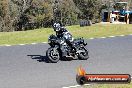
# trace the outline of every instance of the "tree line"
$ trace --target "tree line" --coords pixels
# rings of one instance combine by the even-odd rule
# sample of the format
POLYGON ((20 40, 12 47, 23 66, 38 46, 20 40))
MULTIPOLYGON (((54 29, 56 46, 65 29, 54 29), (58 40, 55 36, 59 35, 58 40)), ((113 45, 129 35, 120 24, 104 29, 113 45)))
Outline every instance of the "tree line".
POLYGON ((101 10, 103 6, 102 4, 102 0, 0 0, 0 32, 20 31, 22 31, 34 29, 42 27, 51 27, 51 25, 55 22, 60 22, 64 24, 62 25, 73 25, 78 24, 80 19, 91 20, 94 22, 99 22, 101 18, 100 15, 101 10))

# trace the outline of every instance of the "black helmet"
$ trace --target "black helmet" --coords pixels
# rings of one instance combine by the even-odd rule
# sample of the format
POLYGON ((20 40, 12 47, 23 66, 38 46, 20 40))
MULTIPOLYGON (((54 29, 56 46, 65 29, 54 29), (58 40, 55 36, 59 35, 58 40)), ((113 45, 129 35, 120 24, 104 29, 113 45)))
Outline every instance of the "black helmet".
POLYGON ((54 31, 59 31, 61 26, 59 23, 54 23, 53 26, 54 31))

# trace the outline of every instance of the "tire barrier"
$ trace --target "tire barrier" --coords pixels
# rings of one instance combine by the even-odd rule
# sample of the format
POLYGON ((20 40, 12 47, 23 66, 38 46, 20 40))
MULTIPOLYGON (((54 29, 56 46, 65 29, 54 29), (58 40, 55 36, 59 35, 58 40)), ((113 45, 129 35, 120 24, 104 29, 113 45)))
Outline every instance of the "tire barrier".
POLYGON ((80 27, 89 26, 93 25, 91 24, 93 23, 89 20, 80 20, 80 27))

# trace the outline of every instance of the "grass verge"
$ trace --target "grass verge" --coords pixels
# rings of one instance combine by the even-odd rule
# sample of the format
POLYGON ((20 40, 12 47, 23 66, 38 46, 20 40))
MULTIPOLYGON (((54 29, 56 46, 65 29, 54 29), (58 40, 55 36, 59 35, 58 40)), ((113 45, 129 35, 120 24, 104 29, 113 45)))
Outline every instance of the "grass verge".
MULTIPOLYGON (((129 25, 123 24, 124 25, 116 24, 95 24, 97 25, 93 25, 89 27, 90 26, 84 27, 80 27, 79 25, 69 26, 67 28, 72 34, 75 38, 79 37, 83 37, 87 39, 93 37, 91 38, 105 37, 112 36, 125 35, 132 34, 132 26, 130 23, 129 25)), ((28 44, 36 42, 35 43, 47 42, 48 36, 52 34, 55 34, 52 28, 43 28, 39 29, 26 31, 8 32, 0 32, 0 45, 8 44, 12 45, 21 44, 28 44)))

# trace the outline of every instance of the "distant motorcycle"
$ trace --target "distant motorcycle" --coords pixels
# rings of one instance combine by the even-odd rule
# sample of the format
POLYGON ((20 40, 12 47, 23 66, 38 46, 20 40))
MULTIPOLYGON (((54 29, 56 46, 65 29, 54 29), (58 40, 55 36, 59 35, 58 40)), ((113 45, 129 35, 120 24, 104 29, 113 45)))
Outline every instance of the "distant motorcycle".
POLYGON ((86 60, 89 58, 88 51, 85 47, 87 44, 88 43, 85 43, 83 38, 76 39, 72 39, 72 35, 64 28, 57 25, 55 25, 54 30, 56 31, 56 35, 53 35, 53 34, 49 36, 48 41, 48 43, 51 47, 47 50, 46 55, 48 57, 48 61, 53 63, 57 63, 60 59, 64 60, 63 59, 69 60, 66 58, 71 57, 73 58, 71 59, 75 59, 86 60))

